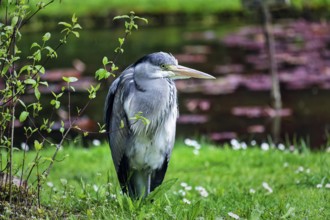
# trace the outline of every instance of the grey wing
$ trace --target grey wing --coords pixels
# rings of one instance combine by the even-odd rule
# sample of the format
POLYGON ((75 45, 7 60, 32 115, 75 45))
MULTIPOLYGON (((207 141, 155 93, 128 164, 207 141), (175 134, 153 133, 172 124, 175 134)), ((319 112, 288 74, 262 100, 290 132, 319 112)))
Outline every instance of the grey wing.
POLYGON ((132 72, 128 69, 123 72, 121 76, 114 81, 110 88, 106 99, 105 112, 105 116, 106 130, 108 135, 111 152, 115 168, 118 174, 120 164, 123 162, 123 159, 130 133, 129 123, 124 107, 125 98, 129 95, 132 77, 132 72))

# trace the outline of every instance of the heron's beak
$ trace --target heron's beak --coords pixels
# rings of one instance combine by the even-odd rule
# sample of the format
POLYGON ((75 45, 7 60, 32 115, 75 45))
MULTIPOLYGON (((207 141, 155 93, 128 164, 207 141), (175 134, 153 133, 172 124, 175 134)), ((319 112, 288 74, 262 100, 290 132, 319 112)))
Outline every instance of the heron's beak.
POLYGON ((216 78, 208 74, 194 69, 179 65, 172 65, 167 68, 175 74, 173 78, 188 78, 192 77, 195 78, 210 79, 214 79, 216 78))

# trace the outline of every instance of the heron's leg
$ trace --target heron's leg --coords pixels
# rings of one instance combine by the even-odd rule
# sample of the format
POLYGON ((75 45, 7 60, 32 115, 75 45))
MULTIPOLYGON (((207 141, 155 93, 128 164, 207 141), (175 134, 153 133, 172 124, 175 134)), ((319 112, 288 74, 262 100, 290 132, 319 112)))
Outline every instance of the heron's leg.
POLYGON ((151 188, 151 173, 148 173, 148 178, 147 182, 148 180, 147 189, 147 195, 150 194, 151 188))
POLYGON ((145 197, 149 194, 150 190, 151 178, 149 172, 148 172, 144 170, 135 170, 130 180, 130 187, 129 185, 130 196, 136 198, 145 197))

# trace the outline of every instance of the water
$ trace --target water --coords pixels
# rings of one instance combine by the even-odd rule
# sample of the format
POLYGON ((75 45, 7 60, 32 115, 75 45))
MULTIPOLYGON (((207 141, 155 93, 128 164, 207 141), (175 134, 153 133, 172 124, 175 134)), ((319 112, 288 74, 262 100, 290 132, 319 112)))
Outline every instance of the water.
MULTIPOLYGON (((267 141, 271 135, 273 119, 269 115, 270 100, 268 91, 254 91, 241 87, 228 94, 207 94, 207 91, 186 93, 184 86, 179 93, 179 102, 181 117, 178 124, 177 137, 189 137, 206 136, 216 141, 222 142, 233 138, 237 138, 248 141, 252 140, 267 141), (247 116, 243 110, 243 115, 239 116, 233 114, 236 107, 256 107, 256 105, 263 108, 255 111, 260 113, 254 116, 247 116)), ((231 51, 219 43, 222 37, 230 32, 239 28, 240 24, 231 23, 212 27, 184 27, 180 26, 170 27, 145 27, 129 36, 124 48, 126 53, 119 57, 117 65, 123 68, 132 63, 142 55, 157 51, 163 51, 170 52, 186 62, 181 62, 181 64, 213 74, 218 65, 230 63, 234 60, 240 60, 241 51, 231 51), (198 50, 198 54, 192 57, 185 57, 185 53, 198 50)), ((281 123, 280 140, 284 142, 288 140, 303 138, 308 141, 314 148, 326 143, 326 133, 330 126, 330 107, 328 100, 330 91, 313 87, 298 90, 282 89, 283 107, 290 110, 292 114, 282 118, 281 123)), ((124 34, 119 30, 83 30, 79 39, 69 39, 69 43, 58 51, 59 57, 45 66, 49 69, 71 68, 73 60, 78 59, 87 65, 83 75, 93 76, 96 70, 101 66, 103 56, 113 57, 113 51, 117 44, 117 38, 124 34)), ((108 88, 104 86, 97 97, 86 111, 86 115, 93 120, 102 122, 103 116, 103 104, 108 88)), ((72 105, 82 107, 87 101, 87 97, 83 94, 76 94, 72 101, 72 105)), ((28 49, 32 41, 38 41, 40 34, 27 34, 22 49, 28 49)), ((53 34, 51 44, 55 47, 59 35, 53 34)), ((188 80, 188 84, 196 82, 188 80)), ((110 85, 111 79, 107 84, 110 85)))

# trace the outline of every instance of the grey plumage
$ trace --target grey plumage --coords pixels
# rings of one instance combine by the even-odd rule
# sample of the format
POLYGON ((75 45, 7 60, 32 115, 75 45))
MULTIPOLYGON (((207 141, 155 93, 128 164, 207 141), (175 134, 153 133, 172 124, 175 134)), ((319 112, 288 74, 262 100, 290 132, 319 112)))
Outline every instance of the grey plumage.
POLYGON ((128 193, 132 198, 136 198, 147 195, 162 183, 165 175, 175 139, 176 120, 178 115, 177 104, 177 93, 173 79, 178 78, 198 77, 199 78, 214 78, 205 73, 178 65, 177 61, 171 54, 160 52, 147 55, 142 58, 122 72, 122 73, 111 85, 106 99, 105 112, 105 120, 113 161, 121 187, 124 193, 128 193), (150 124, 144 124, 142 120, 134 120, 133 117, 139 112, 149 120, 150 124))

